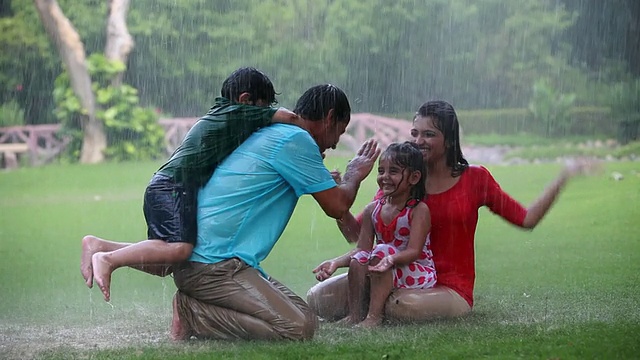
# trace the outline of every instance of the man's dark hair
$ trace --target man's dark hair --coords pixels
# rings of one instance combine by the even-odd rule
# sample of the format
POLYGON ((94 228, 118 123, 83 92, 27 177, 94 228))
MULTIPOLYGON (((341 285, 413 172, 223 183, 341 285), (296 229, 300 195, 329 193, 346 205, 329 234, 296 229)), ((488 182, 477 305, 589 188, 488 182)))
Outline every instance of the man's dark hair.
POLYGON ((250 101, 254 102, 261 99, 271 105, 278 103, 275 98, 276 93, 273 85, 270 79, 262 72, 252 67, 244 67, 235 71, 223 82, 221 92, 222 97, 226 98, 232 102, 237 102, 240 95, 245 92, 251 95, 250 101))
POLYGON ((331 109, 334 109, 335 120, 339 122, 349 122, 350 119, 351 109, 349 102, 345 93, 338 87, 328 84, 317 85, 310 88, 299 98, 293 112, 308 120, 317 121, 324 119, 328 114, 331 109))

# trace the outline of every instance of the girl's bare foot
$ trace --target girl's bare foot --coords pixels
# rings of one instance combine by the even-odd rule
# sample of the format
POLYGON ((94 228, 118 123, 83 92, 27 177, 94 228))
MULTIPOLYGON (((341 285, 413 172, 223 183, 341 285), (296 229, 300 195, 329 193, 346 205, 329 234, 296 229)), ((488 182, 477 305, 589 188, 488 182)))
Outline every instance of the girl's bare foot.
POLYGON ((93 254, 99 251, 98 244, 100 240, 96 236, 88 235, 82 238, 82 244, 81 264, 80 268, 81 272, 86 284, 91 289, 93 285, 93 277, 92 258, 93 254))
POLYGON ((349 315, 339 320, 335 323, 339 326, 352 326, 357 324, 361 321, 358 319, 357 321, 356 318, 349 315))
POLYGON ((97 252, 93 254, 92 259, 93 277, 95 281, 98 285, 103 294, 105 301, 110 301, 110 283, 113 267, 106 258, 107 253, 101 252, 97 252))
POLYGON ((372 328, 379 327, 382 323, 382 317, 371 316, 367 316, 364 320, 357 325, 357 327, 364 328, 372 328))

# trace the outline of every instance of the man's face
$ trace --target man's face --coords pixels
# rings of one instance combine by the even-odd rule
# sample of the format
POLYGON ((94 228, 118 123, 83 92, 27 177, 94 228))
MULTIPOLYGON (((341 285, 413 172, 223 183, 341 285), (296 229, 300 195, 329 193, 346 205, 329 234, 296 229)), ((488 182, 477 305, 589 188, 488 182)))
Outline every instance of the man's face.
POLYGON ((323 121, 324 125, 316 136, 316 141, 319 147, 322 155, 328 148, 335 149, 339 141, 340 136, 345 132, 348 124, 347 120, 338 122, 333 119, 325 119, 323 121))

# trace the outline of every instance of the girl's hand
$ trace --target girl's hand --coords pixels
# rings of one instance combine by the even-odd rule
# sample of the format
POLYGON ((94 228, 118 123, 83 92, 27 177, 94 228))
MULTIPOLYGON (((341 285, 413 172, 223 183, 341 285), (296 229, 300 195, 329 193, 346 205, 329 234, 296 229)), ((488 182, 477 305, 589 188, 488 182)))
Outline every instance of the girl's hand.
POLYGON ((394 261, 392 257, 393 256, 385 256, 377 265, 368 267, 369 271, 378 272, 383 272, 387 271, 393 267, 394 265, 394 261))
POLYGON ((316 277, 317 281, 323 281, 327 279, 332 276, 332 274, 336 271, 338 267, 336 262, 332 260, 323 261, 319 266, 312 270, 316 277))

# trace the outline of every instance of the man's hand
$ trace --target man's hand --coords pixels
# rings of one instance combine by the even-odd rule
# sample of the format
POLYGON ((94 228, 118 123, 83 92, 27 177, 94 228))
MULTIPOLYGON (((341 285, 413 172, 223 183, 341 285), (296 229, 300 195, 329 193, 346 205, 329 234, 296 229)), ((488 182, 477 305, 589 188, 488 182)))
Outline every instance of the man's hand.
POLYGON ((312 270, 316 277, 317 281, 323 281, 327 279, 332 276, 332 274, 338 269, 337 263, 333 260, 329 260, 322 262, 319 266, 312 270))
POLYGON ((373 168, 375 162, 380 154, 380 150, 376 140, 370 139, 365 141, 358 151, 356 155, 348 164, 346 168, 344 179, 346 181, 353 179, 360 182, 367 177, 373 168))

